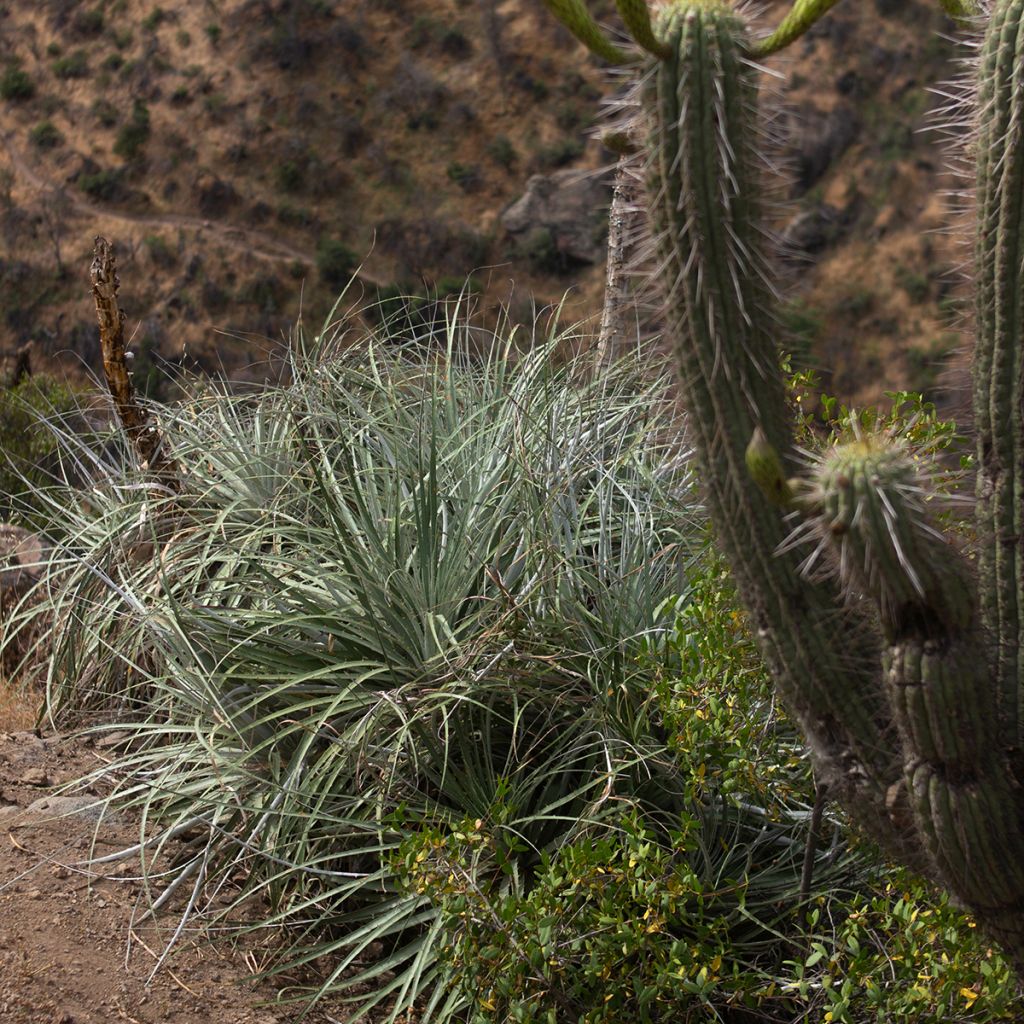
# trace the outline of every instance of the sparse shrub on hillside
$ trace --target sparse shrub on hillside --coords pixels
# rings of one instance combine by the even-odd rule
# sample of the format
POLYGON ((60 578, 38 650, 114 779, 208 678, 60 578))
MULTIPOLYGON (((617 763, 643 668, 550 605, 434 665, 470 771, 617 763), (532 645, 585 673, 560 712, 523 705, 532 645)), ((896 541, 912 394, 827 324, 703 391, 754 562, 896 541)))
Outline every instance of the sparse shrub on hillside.
POLYGON ((389 218, 378 224, 378 241, 383 251, 396 259, 400 266, 402 278, 430 280, 439 275, 464 275, 469 267, 474 270, 486 264, 490 248, 490 239, 464 225, 439 219, 427 218, 412 220, 389 218))
POLYGON ((140 154, 151 134, 150 116, 147 105, 141 100, 136 100, 133 106, 131 117, 121 128, 114 143, 113 152, 127 161, 135 160, 140 154))
POLYGON ((506 135, 498 135, 489 141, 486 147, 486 153, 493 161, 505 169, 510 170, 519 158, 514 146, 506 135))
POLYGON ((572 137, 558 140, 549 144, 541 146, 535 151, 534 158, 535 165, 538 169, 545 170, 557 169, 575 161, 584 153, 584 143, 581 137, 572 137))
POLYGON ((310 208, 294 204, 286 201, 281 203, 276 210, 276 216, 280 223, 288 226, 306 228, 312 226, 316 221, 316 216, 310 208))
POLYGON ((178 254, 161 235, 146 235, 143 240, 143 244, 152 263, 156 266, 166 269, 175 265, 178 260, 178 254))
POLYGON ((457 162, 451 162, 447 168, 447 176, 465 192, 472 192, 478 190, 482 180, 479 165, 467 165, 457 162))
POLYGON ((219 24, 212 22, 204 26, 204 31, 211 44, 216 47, 220 40, 222 33, 222 29, 219 24))
POLYGON ((64 143, 64 136, 50 120, 39 122, 29 131, 29 139, 35 146, 41 149, 52 149, 64 143))
POLYGON ((66 56, 55 60, 52 65, 53 73, 62 80, 80 79, 89 76, 88 56, 84 50, 76 50, 66 56))
POLYGON ((117 109, 110 101, 101 98, 94 101, 91 107, 91 111, 100 126, 107 128, 113 127, 119 121, 119 113, 117 109))
POLYGON ((358 260, 354 252, 340 240, 332 239, 324 239, 319 243, 316 258, 316 266, 321 279, 326 284, 333 287, 341 287, 345 285, 358 265, 358 260))
POLYGON ((23 101, 31 99, 35 94, 35 85, 29 74, 16 65, 9 65, 0 76, 0 98, 9 101, 23 101))
POLYGON ((277 165, 274 172, 275 183, 277 188, 283 191, 291 193, 298 192, 303 186, 305 175, 302 167, 297 160, 287 160, 277 165))
POLYGON ((73 32, 81 36, 96 36, 102 32, 105 21, 103 12, 100 7, 77 11, 72 19, 71 26, 73 32))
POLYGON ((83 173, 76 179, 75 184, 85 193, 92 198, 105 201, 116 201, 124 196, 123 174, 120 170, 110 169, 99 169, 99 170, 83 173))
POLYGON ((525 262, 532 273, 543 275, 560 275, 569 273, 578 268, 579 264, 559 248, 555 235, 549 227, 538 227, 527 232, 523 238, 516 242, 514 249, 514 257, 525 262))
POLYGON ((163 8, 158 6, 142 19, 141 26, 145 32, 153 32, 170 17, 163 8))

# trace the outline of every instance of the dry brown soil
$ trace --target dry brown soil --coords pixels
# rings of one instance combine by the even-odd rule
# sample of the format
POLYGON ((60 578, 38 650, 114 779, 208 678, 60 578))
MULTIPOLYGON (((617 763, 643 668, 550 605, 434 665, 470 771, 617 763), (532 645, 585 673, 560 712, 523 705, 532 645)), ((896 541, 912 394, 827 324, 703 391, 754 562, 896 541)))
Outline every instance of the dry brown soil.
MULTIPOLYGON (((156 922, 132 925, 141 905, 142 883, 123 879, 139 872, 137 860, 88 867, 91 848, 97 857, 130 846, 138 840, 138 828, 130 821, 97 823, 86 811, 70 817, 55 817, 52 809, 27 810, 63 784, 99 767, 106 753, 79 741, 24 731, 0 733, 0 1023, 5 1024, 170 1024, 287 1024, 298 1019, 299 1009, 275 1005, 275 989, 251 981, 262 960, 260 949, 216 946, 198 936, 189 936, 167 964, 151 977, 155 963, 178 919, 173 910, 156 922)), ((311 1024, 345 1020, 344 1010, 319 1008, 304 1018, 311 1024)))

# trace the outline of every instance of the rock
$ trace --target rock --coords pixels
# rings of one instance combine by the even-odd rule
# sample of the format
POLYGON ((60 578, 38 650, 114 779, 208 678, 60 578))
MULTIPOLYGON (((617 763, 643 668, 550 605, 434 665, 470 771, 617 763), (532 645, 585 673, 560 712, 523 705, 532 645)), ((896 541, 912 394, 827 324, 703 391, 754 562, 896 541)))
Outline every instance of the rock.
POLYGON ((504 211, 501 219, 504 227, 511 235, 524 237, 543 231, 549 232, 556 250, 565 259, 571 262, 590 264, 602 261, 605 257, 608 207, 610 202, 610 188, 607 178, 582 175, 576 170, 562 170, 547 176, 535 175, 528 180, 525 193, 504 211))
POLYGON ((21 812, 21 807, 16 804, 5 804, 0 806, 0 821, 13 816, 21 812))
POLYGON ((37 767, 27 769, 19 780, 22 784, 27 785, 42 787, 50 785, 50 779, 48 774, 45 769, 37 767))
POLYGON ((793 160, 796 172, 796 194, 801 195, 818 182, 835 160, 839 158, 857 138, 860 128, 853 109, 841 103, 825 114, 813 110, 805 113, 800 120, 793 160))
POLYGON ((841 224, 839 210, 828 204, 819 204, 811 208, 803 211, 788 222, 781 234, 781 241, 784 254, 788 258, 802 261, 821 252, 836 240, 841 224))
POLYGON ((101 821, 109 825, 123 824, 123 817, 115 812, 109 810, 103 799, 90 796, 50 796, 37 799, 26 808, 26 814, 44 815, 48 817, 78 817, 92 821, 101 821))
POLYGON ((132 733, 124 730, 119 730, 113 732, 107 733, 94 740, 94 746, 100 750, 114 749, 123 746, 127 746, 132 738, 132 733))

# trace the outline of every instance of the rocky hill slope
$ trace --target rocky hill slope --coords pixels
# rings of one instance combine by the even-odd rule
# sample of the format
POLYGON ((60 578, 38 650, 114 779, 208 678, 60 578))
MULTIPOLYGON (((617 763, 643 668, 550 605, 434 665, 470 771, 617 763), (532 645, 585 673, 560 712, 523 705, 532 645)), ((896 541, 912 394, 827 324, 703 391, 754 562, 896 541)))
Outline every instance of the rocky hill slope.
MULTIPOLYGON (((420 307, 459 289, 468 274, 485 313, 506 302, 521 323, 568 292, 567 317, 591 317, 600 304, 609 154, 589 135, 600 97, 616 85, 535 0, 40 0, 38 4, 0 3, 0 352, 32 339, 45 359, 92 370, 99 364, 86 273, 94 234, 106 234, 120 247, 123 293, 143 381, 158 387, 155 359, 255 375, 298 317, 317 326, 351 272, 361 263, 356 289, 366 300, 418 293, 420 307)), ((934 0, 847 0, 770 70, 791 184, 777 224, 788 245, 783 323, 800 360, 829 369, 828 387, 853 401, 873 400, 884 386, 933 389, 957 348, 956 246, 937 230, 949 223, 949 176, 937 136, 919 131, 940 101, 928 89, 955 72, 953 30, 934 0)), ((789 5, 767 4, 766 26, 789 5)), ((591 5, 610 20, 613 4, 591 5)))

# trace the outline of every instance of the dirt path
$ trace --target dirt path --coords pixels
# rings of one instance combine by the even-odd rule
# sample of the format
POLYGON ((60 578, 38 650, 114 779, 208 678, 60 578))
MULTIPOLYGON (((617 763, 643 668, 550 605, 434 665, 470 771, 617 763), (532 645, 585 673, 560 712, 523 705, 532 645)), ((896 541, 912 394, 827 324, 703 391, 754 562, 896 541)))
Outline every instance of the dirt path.
MULTIPOLYGON (((251 976, 262 960, 260 949, 215 947, 197 938, 186 939, 168 965, 153 975, 154 964, 178 920, 172 911, 154 923, 132 925, 143 895, 141 882, 127 877, 137 873, 138 861, 118 862, 89 870, 85 863, 95 838, 97 855, 133 845, 139 834, 130 821, 99 823, 78 803, 79 812, 73 817, 55 817, 55 813, 77 805, 60 804, 46 796, 51 789, 100 765, 105 753, 76 741, 40 737, 32 732, 0 733, 0 1020, 5 1024, 225 1024, 291 1024, 299 1018, 297 1009, 273 1005, 274 990, 252 985, 251 976)), ((308 1024, 335 1024, 346 1016, 323 1007, 304 1018, 308 1024)))
MULTIPOLYGON (((315 260, 309 253, 257 229, 241 227, 190 215, 171 213, 139 214, 94 204, 73 190, 49 181, 39 174, 13 144, 10 135, 5 135, 0 140, 12 168, 23 181, 37 191, 44 193, 60 192, 72 210, 90 218, 101 218, 144 227, 174 227, 193 231, 200 235, 205 232, 226 246, 263 260, 275 262, 298 262, 305 266, 314 266, 315 260)), ((362 269, 356 276, 361 283, 373 287, 383 287, 387 282, 379 276, 362 269)))

